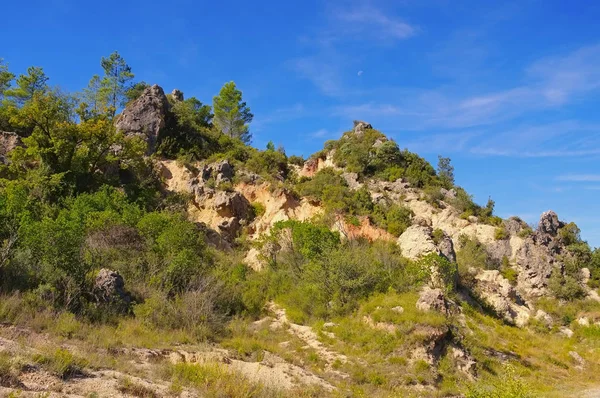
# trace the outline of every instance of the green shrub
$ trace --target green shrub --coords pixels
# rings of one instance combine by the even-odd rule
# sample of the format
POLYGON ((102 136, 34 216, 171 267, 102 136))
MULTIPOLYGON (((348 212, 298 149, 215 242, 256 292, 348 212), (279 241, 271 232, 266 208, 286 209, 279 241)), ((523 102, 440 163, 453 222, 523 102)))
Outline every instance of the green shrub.
POLYGON ((568 272, 561 272, 560 268, 555 268, 552 273, 548 281, 548 287, 553 296, 559 299, 570 301, 585 297, 586 293, 582 286, 578 276, 568 272))
POLYGON ((138 383, 133 382, 130 378, 121 378, 119 382, 117 389, 122 393, 136 397, 145 398, 157 398, 160 396, 155 391, 150 388, 138 383))
POLYGON ((523 228, 520 232, 519 230, 518 236, 522 238, 526 238, 532 235, 533 234, 533 230, 529 227, 525 227, 527 228, 523 228))
POLYGON ((459 238, 459 249, 456 254, 458 264, 460 269, 467 270, 471 268, 496 269, 496 265, 491 260, 483 244, 476 239, 462 234, 459 238))
POLYGON ((445 258, 435 253, 431 253, 421 258, 418 262, 420 268, 424 274, 424 279, 429 280, 435 287, 440 288, 448 292, 452 292, 455 288, 458 272, 457 265, 451 262, 445 258))
POLYGON ((436 228, 432 233, 432 238, 435 244, 438 245, 442 240, 445 236, 445 235, 444 231, 439 228, 436 228))
POLYGON ((499 227, 495 229, 494 236, 495 240, 504 240, 509 238, 510 236, 508 232, 505 227, 499 227))
POLYGON ((272 149, 268 149, 264 151, 255 151, 246 162, 245 165, 249 170, 257 174, 269 177, 278 177, 285 178, 289 172, 288 167, 288 160, 284 152, 272 149))
POLYGON ((13 360, 13 355, 6 352, 0 352, 0 386, 5 387, 13 387, 11 388, 19 387, 22 385, 19 379, 19 375, 17 370, 14 365, 13 360))
POLYGON ((83 369, 86 365, 86 361, 82 359, 75 357, 72 353, 65 349, 59 348, 59 349, 42 354, 38 354, 34 356, 35 362, 41 365, 49 371, 62 379, 66 379, 82 373, 83 369))
POLYGON ((510 365, 505 365, 504 369, 498 381, 489 384, 477 385, 469 389, 468 393, 466 395, 467 398, 532 398, 535 396, 528 385, 517 375, 514 367, 510 365))
POLYGON ((251 218, 257 218, 261 217, 265 214, 266 210, 266 208, 262 203, 258 202, 254 202, 252 203, 251 204, 252 214, 251 218))
POLYGON ((305 160, 302 156, 292 155, 290 157, 289 155, 288 161, 291 165, 292 164, 302 167, 304 166, 305 160))

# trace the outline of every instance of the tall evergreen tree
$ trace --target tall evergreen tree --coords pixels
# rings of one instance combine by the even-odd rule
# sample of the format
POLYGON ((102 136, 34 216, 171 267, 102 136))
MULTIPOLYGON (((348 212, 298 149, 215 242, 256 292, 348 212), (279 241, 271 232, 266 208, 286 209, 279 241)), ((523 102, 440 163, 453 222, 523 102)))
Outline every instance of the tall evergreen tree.
POLYGON ((7 65, 5 64, 3 59, 0 57, 0 100, 3 99, 4 93, 10 87, 11 83, 15 76, 15 75, 10 72, 7 65))
POLYGON ((22 105, 33 98, 36 93, 43 93, 48 91, 48 87, 47 82, 49 79, 45 74, 42 67, 29 67, 27 70, 27 74, 19 76, 16 81, 16 86, 5 91, 5 96, 14 100, 18 105, 22 105))
POLYGON ((242 101, 242 92, 236 88, 236 84, 232 81, 225 84, 220 91, 218 95, 213 98, 214 123, 221 132, 233 138, 237 138, 241 140, 245 143, 249 143, 252 137, 248 125, 253 119, 253 115, 246 103, 242 101))
POLYGON ((127 99, 126 94, 130 87, 130 82, 134 77, 131 68, 121 56, 115 50, 108 58, 103 57, 101 61, 101 65, 104 70, 104 76, 101 81, 101 87, 100 91, 108 105, 108 114, 113 117, 118 109, 125 105, 127 99))

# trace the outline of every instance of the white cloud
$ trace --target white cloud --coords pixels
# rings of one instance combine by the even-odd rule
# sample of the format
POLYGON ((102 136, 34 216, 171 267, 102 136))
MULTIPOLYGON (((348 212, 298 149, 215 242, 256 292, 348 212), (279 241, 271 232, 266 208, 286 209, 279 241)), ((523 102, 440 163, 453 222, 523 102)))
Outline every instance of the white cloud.
POLYGON ((309 135, 314 138, 322 138, 328 136, 329 134, 328 130, 324 129, 320 129, 310 134, 309 135))
POLYGON ((558 178, 555 179, 559 181, 578 182, 600 182, 600 174, 567 174, 556 177, 558 178))
POLYGON ((417 33, 417 28, 405 22, 398 18, 394 18, 380 9, 370 6, 363 6, 350 9, 342 9, 335 10, 333 14, 335 18, 344 23, 347 31, 352 30, 363 34, 374 35, 380 39, 401 40, 409 38, 417 33))
POLYGON ((364 72, 361 70, 359 72, 358 70, 357 76, 361 76, 364 72))

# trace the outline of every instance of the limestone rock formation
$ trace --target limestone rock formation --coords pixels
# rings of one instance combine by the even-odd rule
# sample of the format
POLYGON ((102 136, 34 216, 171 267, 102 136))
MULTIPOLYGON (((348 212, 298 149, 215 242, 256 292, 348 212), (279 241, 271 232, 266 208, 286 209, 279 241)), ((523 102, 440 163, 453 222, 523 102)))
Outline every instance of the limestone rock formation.
POLYGON ((10 132, 0 132, 0 163, 6 164, 11 163, 7 156, 9 152, 10 152, 16 148, 23 145, 20 137, 16 133, 10 132))
POLYGON ((439 250, 435 244, 431 236, 431 228, 417 225, 413 225, 406 229, 399 238, 397 242, 401 249, 404 256, 412 260, 416 260, 422 256, 431 253, 439 253, 439 250))
POLYGON ((398 239, 397 242, 401 249, 404 256, 412 260, 416 260, 425 255, 432 253, 444 256, 451 262, 457 261, 452 240, 445 232, 441 239, 436 243, 433 238, 433 231, 431 227, 423 225, 423 221, 420 225, 413 225, 406 229, 398 239))
POLYGON ((359 174, 355 173, 345 172, 347 173, 342 173, 342 176, 345 180, 351 190, 356 190, 360 189, 363 185, 358 180, 358 175, 359 174))
POLYGON ((174 89, 171 93, 172 98, 175 102, 179 102, 184 100, 184 96, 183 92, 177 89, 174 89))
POLYGON ((128 306, 131 301, 131 297, 125 290, 125 286, 123 278, 118 272, 108 269, 101 269, 96 276, 93 290, 98 301, 104 303, 128 306))
POLYGON ((433 288, 426 286, 421 290, 419 298, 416 304, 416 308, 422 311, 437 311, 446 314, 448 311, 448 306, 444 294, 442 290, 438 288, 433 288))
POLYGON ((216 186, 223 182, 231 182, 234 175, 234 170, 232 164, 227 160, 223 160, 218 162, 217 162, 204 166, 201 172, 202 180, 207 181, 211 178, 215 179, 216 186))
POLYGON ((152 153, 155 149, 158 138, 161 131, 166 125, 170 107, 169 103, 162 88, 157 85, 153 85, 144 90, 140 97, 127 106, 116 122, 116 126, 117 130, 123 132, 127 135, 132 136, 141 136, 148 144, 148 153, 152 153))
POLYGON ((367 129, 371 129, 373 128, 371 124, 364 121, 360 121, 356 120, 352 123, 354 123, 354 132, 357 134, 361 134, 367 129))
POLYGON ((545 234, 548 234, 552 236, 556 236, 559 229, 565 224, 558 220, 557 214, 553 211, 547 211, 542 214, 539 223, 538 228, 538 232, 545 234))
POLYGON ((493 309, 501 317, 510 323, 522 327, 527 323, 530 315, 530 310, 524 304, 522 300, 508 280, 501 275, 498 270, 480 270, 475 277, 475 285, 474 290, 477 295, 493 309))
POLYGON ((534 297, 545 294, 548 280, 552 272, 555 267, 562 267, 561 255, 565 252, 564 245, 558 236, 559 229, 564 226, 563 222, 559 221, 558 217, 554 211, 549 211, 542 214, 540 220, 538 228, 530 237, 526 238, 522 245, 516 254, 516 262, 519 270, 518 281, 518 287, 525 295, 534 297))
POLYGON ((218 191, 214 197, 214 208, 220 216, 229 218, 233 217, 239 219, 244 219, 248 217, 250 210, 250 205, 247 199, 240 193, 235 191, 231 192, 223 191, 218 191))

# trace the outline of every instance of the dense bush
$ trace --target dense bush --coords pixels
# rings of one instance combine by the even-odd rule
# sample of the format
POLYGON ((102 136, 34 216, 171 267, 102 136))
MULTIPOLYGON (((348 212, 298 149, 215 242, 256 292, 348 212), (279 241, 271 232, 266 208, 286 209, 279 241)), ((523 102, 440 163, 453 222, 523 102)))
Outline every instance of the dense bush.
POLYGON ((482 269, 496 269, 498 265, 493 262, 488 254, 484 245, 476 239, 462 234, 459 238, 459 248, 456 253, 459 272, 465 283, 469 281, 469 268, 482 269))
POLYGON ((330 231, 327 227, 305 222, 289 221, 276 225, 264 246, 272 250, 274 244, 278 245, 277 254, 270 257, 271 263, 268 275, 256 276, 256 287, 251 296, 266 300, 267 296, 276 297, 290 309, 290 315, 297 321, 306 321, 312 318, 320 318, 325 319, 337 314, 345 314, 354 309, 360 299, 366 297, 375 292, 384 291, 391 287, 399 291, 404 291, 424 280, 427 276, 418 271, 421 267, 401 257, 400 251, 396 245, 382 242, 373 245, 357 242, 341 242, 338 234, 330 231), (255 289, 268 293, 263 295, 255 289))

